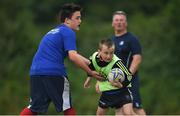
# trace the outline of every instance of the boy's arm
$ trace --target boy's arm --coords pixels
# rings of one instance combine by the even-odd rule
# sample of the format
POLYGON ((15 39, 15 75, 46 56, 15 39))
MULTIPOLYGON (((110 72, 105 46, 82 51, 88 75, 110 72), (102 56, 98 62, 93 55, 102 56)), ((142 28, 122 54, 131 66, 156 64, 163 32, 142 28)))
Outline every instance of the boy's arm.
MULTIPOLYGON (((87 72, 87 78, 84 83, 84 88, 90 88, 90 84, 92 79, 91 74, 90 76, 87 72)), ((92 63, 92 59, 89 59, 91 60, 87 60, 89 61, 88 65, 91 70, 95 70, 95 69, 92 63)))
POLYGON ((90 88, 90 83, 92 79, 90 79, 92 78, 88 76, 85 82, 84 83, 84 88, 90 88))
POLYGON ((99 88, 99 84, 97 80, 95 87, 95 89, 97 93, 101 93, 100 89, 99 88))

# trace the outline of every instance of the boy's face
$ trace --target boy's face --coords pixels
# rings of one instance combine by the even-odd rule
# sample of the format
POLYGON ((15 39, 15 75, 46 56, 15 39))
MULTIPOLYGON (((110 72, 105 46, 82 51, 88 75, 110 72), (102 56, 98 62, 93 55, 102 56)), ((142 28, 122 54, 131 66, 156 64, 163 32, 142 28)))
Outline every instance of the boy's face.
POLYGON ((102 60, 106 62, 110 62, 112 60, 114 52, 115 46, 113 46, 109 48, 105 45, 102 45, 101 49, 98 50, 99 55, 101 59, 102 60))
POLYGON ((80 11, 76 11, 76 13, 75 11, 70 19, 68 19, 68 22, 71 29, 72 27, 72 29, 77 31, 77 29, 78 31, 81 23, 81 15, 80 11))

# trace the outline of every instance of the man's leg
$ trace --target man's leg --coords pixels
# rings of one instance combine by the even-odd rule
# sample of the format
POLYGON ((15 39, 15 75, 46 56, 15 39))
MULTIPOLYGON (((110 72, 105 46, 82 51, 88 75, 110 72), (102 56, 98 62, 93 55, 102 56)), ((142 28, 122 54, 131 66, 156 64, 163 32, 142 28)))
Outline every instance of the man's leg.
POLYGON ((64 111, 64 115, 76 115, 76 112, 74 108, 72 107, 64 111))
POLYGON ((32 112, 31 109, 30 109, 26 107, 27 108, 25 108, 21 111, 20 116, 29 115, 37 115, 37 113, 36 112, 32 112))
POLYGON ((130 89, 132 93, 133 99, 133 106, 134 112, 138 115, 146 115, 145 111, 142 107, 141 98, 139 88, 140 84, 139 81, 139 77, 138 76, 134 77, 134 79, 132 81, 132 87, 130 89))

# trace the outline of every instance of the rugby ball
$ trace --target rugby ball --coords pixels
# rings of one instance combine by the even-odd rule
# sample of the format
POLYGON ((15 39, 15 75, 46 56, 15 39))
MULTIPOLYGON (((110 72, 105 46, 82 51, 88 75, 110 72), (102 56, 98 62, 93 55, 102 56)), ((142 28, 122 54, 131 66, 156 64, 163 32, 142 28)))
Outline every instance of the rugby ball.
POLYGON ((107 77, 109 81, 114 81, 112 80, 123 82, 125 80, 125 76, 123 71, 119 68, 113 68, 110 72, 107 77))

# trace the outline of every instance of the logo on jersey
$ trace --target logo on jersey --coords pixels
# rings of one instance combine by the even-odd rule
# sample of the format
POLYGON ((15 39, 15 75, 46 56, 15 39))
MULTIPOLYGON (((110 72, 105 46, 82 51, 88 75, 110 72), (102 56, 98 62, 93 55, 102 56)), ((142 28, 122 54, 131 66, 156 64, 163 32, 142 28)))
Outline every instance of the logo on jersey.
POLYGON ((52 29, 52 30, 47 33, 49 34, 55 34, 59 32, 59 29, 52 29))
POLYGON ((124 41, 122 41, 120 42, 119 43, 120 46, 124 45, 124 41))

